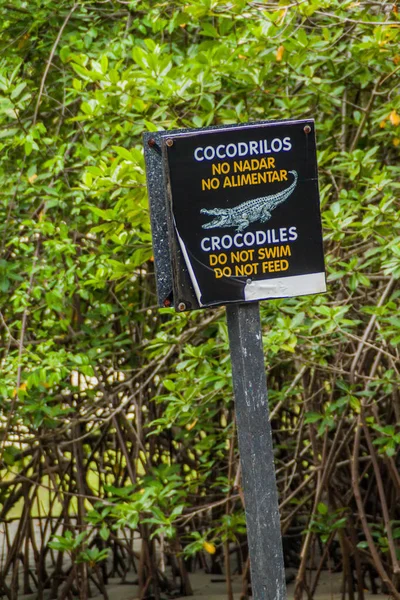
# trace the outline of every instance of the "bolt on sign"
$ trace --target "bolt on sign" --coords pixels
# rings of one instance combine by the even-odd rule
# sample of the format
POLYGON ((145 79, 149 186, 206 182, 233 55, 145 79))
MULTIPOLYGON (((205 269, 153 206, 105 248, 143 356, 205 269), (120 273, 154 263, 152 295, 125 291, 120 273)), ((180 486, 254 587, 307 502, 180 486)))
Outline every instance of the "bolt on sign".
MULTIPOLYGON (((326 290, 318 185, 315 132, 314 120, 270 122, 175 132, 163 132, 159 139, 161 147, 167 198, 166 202, 170 237, 174 237, 176 246, 172 248, 172 271, 180 283, 173 293, 175 306, 180 310, 224 304, 320 293, 326 290), (191 288, 191 300, 184 297, 189 284, 191 288)), ((151 147, 151 134, 147 134, 147 140, 151 147)))

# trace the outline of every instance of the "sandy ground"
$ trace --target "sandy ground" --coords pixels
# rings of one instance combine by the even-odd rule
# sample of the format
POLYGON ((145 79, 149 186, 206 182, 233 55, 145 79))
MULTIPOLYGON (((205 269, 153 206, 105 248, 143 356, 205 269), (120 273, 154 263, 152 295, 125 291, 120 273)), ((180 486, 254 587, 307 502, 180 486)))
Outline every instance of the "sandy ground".
MULTIPOLYGON (((226 585, 222 577, 213 576, 202 573, 190 574, 194 595, 192 596, 179 597, 177 600, 214 600, 227 600, 226 585)), ((342 596, 340 590, 342 577, 339 573, 331 574, 324 572, 321 578, 321 582, 315 596, 315 600, 341 600, 342 596)), ((110 582, 110 584, 107 588, 109 600, 137 600, 137 585, 121 584, 118 579, 110 582)), ((239 600, 241 588, 241 577, 233 577, 234 600, 239 600)), ((374 595, 366 591, 365 600, 389 600, 389 596, 380 594, 374 595)), ((293 600, 294 584, 288 584, 288 600, 293 600)), ((32 594, 28 596, 20 596, 20 600, 36 600, 36 594, 32 594)), ((91 600, 104 600, 103 595, 94 595, 91 600)))
MULTIPOLYGON (((204 600, 205 597, 209 600, 227 600, 226 585, 222 576, 208 575, 201 573, 190 574, 190 578, 195 595, 182 597, 178 600, 204 600)), ((320 583, 314 600, 341 600, 342 595, 340 591, 342 579, 341 573, 333 573, 323 572, 320 583)), ((110 600, 137 600, 137 586, 121 585, 116 580, 110 583, 108 590, 110 600)), ((241 577, 234 577, 233 582, 234 596, 235 600, 239 600, 241 588, 241 577)), ((388 596, 379 594, 375 595, 366 592, 365 596, 365 600, 388 600, 388 596)), ((293 599, 294 583, 288 585, 288 600, 293 599)), ((103 600, 103 596, 97 596, 92 600, 103 600)))
MULTIPOLYGON (((223 576, 209 575, 202 572, 189 573, 194 595, 182 597, 179 600, 219 600, 227 600, 226 583, 223 576)), ((314 600, 342 600, 341 587, 343 576, 339 573, 331 573, 324 571, 321 576, 320 582, 314 600)), ((110 600, 138 600, 138 587, 133 584, 121 584, 120 578, 111 579, 107 589, 110 600)), ((241 591, 242 582, 240 576, 233 576, 233 583, 234 599, 239 600, 241 591)), ((375 595, 365 592, 365 600, 386 600, 390 597, 384 595, 375 595)), ((4 559, 5 546, 1 543, 4 536, 0 526, 0 567, 4 559)), ((102 595, 95 595, 99 592, 92 583, 92 600, 104 600, 102 595)), ((288 586, 288 600, 292 600, 295 585, 291 582, 288 586)), ((36 600, 36 593, 28 596, 19 595, 19 600, 36 600)), ((136 573, 127 576, 127 582, 136 580, 136 573)), ((11 539, 16 530, 16 522, 11 529, 11 539)), ((46 543, 47 539, 42 541, 38 529, 37 534, 39 542, 46 543)), ((45 598, 49 595, 45 591, 45 598)))

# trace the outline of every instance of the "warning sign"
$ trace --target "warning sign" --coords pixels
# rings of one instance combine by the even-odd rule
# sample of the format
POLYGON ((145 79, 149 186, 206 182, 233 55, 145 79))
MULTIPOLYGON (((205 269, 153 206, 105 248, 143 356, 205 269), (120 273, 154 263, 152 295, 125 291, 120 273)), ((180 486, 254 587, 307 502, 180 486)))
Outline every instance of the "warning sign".
POLYGON ((175 134, 163 139, 164 151, 167 158, 174 225, 179 242, 191 279, 200 306, 286 297, 324 292, 326 288, 319 201, 314 121, 280 122, 175 134))

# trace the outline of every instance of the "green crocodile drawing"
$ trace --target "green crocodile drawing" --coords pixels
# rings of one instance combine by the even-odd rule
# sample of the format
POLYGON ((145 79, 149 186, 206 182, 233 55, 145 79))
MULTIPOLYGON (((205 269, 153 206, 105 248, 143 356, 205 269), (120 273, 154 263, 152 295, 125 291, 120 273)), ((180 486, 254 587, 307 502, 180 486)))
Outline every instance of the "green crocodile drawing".
POLYGON ((201 209, 200 213, 216 217, 211 222, 201 225, 203 229, 219 228, 226 227, 236 227, 236 232, 241 232, 248 227, 250 223, 258 221, 265 224, 271 217, 271 211, 288 199, 295 189, 298 181, 298 174, 294 169, 288 172, 293 175, 294 180, 289 187, 275 194, 257 198, 246 201, 235 207, 223 209, 222 208, 208 209, 201 209))

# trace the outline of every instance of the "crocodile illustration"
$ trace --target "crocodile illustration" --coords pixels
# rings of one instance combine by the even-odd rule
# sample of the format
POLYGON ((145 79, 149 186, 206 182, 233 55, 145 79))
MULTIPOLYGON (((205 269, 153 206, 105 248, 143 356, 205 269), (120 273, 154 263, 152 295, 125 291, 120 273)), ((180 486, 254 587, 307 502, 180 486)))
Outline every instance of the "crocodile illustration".
POLYGON ((298 177, 296 170, 292 170, 288 172, 293 175, 294 180, 289 187, 275 194, 252 199, 244 202, 235 207, 223 209, 222 208, 208 209, 201 209, 200 213, 216 217, 211 222, 201 225, 203 229, 219 228, 224 227, 236 227, 236 232, 241 232, 248 227, 250 223, 258 221, 265 224, 271 217, 271 211, 281 204, 286 201, 296 188, 298 177))

